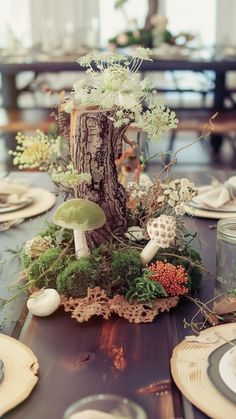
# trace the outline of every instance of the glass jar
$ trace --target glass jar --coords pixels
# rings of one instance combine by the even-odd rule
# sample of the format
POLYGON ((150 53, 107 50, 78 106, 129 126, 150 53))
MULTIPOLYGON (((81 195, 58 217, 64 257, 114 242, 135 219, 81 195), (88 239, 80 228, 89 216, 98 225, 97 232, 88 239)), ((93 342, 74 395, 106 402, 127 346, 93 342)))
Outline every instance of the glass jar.
POLYGON ((132 401, 126 398, 117 395, 109 394, 97 394, 82 399, 76 402, 67 409, 64 415, 64 419, 74 419, 86 417, 86 419, 106 418, 117 419, 147 419, 147 415, 141 407, 132 401))
POLYGON ((221 316, 227 321, 235 320, 234 311, 236 314, 236 218, 226 218, 219 221, 217 225, 217 242, 216 265, 215 301, 214 302, 213 308, 219 316, 221 316))

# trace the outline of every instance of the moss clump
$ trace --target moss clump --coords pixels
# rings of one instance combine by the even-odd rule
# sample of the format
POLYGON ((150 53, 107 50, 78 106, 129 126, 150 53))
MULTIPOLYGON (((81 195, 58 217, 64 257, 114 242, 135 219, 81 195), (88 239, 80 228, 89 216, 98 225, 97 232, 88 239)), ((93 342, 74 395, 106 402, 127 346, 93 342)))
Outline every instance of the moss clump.
POLYGON ((96 284, 103 288, 109 293, 111 283, 113 279, 111 263, 114 250, 114 245, 109 243, 105 243, 92 250, 90 257, 90 260, 92 264, 94 271, 94 277, 96 284))
POLYGON ((137 278, 141 276, 142 270, 142 263, 140 257, 140 253, 133 249, 127 249, 123 250, 115 251, 112 260, 112 271, 115 278, 125 282, 132 281, 137 278))
POLYGON ((27 275, 30 282, 32 281, 33 285, 40 288, 47 287, 56 288, 56 281, 59 274, 64 268, 68 263, 69 257, 65 255, 62 256, 62 248, 56 247, 48 250, 30 264, 28 267, 27 275))
POLYGON ((22 256, 22 262, 25 269, 27 269, 30 265, 31 264, 31 260, 29 256, 25 254, 22 256))
POLYGON ((59 293, 63 294, 68 297, 80 298, 84 298, 87 294, 87 287, 93 288, 95 286, 94 275, 94 271, 93 267, 89 258, 82 258, 80 259, 69 263, 67 267, 58 275, 56 286, 59 293))

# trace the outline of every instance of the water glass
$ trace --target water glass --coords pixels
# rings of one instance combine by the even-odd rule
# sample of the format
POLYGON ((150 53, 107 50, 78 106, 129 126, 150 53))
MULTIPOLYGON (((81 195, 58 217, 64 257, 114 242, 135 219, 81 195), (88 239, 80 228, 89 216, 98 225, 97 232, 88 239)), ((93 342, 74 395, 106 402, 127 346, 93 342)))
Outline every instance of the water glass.
POLYGON ((148 419, 146 414, 142 408, 134 402, 126 398, 117 395, 107 394, 100 394, 87 397, 80 400, 71 405, 66 411, 64 415, 64 419, 78 419, 82 418, 91 419, 105 418, 110 419, 148 419), (81 414, 80 416, 79 411, 81 414))
POLYGON ((213 309, 216 310, 219 315, 224 315, 236 311, 236 240, 236 218, 226 218, 219 221, 217 225, 217 243, 216 266, 215 301, 213 309))

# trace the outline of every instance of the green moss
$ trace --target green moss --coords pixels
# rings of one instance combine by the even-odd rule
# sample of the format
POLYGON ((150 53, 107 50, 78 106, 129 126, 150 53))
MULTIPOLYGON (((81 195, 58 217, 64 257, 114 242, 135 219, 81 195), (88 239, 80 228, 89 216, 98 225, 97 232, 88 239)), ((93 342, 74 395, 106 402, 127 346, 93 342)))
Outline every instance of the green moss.
POLYGON ((40 287, 38 288, 47 287, 56 288, 56 280, 58 275, 64 268, 68 263, 69 257, 65 255, 61 257, 62 249, 58 247, 47 250, 35 260, 29 264, 28 269, 27 275, 29 280, 33 282, 35 286, 40 287))
POLYGON ((94 278, 97 285, 99 285, 103 288, 109 293, 111 283, 113 278, 112 275, 112 269, 111 264, 112 258, 114 251, 114 246, 110 243, 105 243, 94 249, 91 253, 90 258, 94 271, 94 278))
POLYGON ((29 256, 25 254, 22 256, 22 262, 25 269, 28 268, 31 262, 31 260, 29 256))
POLYGON ((56 285, 58 292, 67 296, 71 296, 75 298, 82 298, 86 296, 88 287, 92 288, 95 286, 94 275, 94 270, 89 258, 81 258, 81 259, 71 262, 58 276, 56 285))
POLYGON ((112 260, 112 270, 114 277, 121 280, 126 282, 131 281, 141 276, 142 268, 142 263, 140 257, 140 253, 133 249, 127 249, 123 250, 115 251, 112 260))

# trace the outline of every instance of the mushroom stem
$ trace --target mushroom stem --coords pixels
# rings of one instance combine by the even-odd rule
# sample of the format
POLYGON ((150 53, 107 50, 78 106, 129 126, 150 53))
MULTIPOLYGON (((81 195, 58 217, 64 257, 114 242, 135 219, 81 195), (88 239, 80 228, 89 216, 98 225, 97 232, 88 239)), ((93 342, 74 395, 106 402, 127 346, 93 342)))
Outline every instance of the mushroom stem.
POLYGON ((87 245, 86 236, 85 237, 85 232, 81 230, 74 230, 74 236, 75 252, 77 256, 78 260, 79 259, 83 257, 86 257, 90 255, 90 251, 87 245))
POLYGON ((157 244, 154 240, 150 240, 147 244, 142 251, 140 255, 140 257, 142 261, 143 265, 147 265, 153 258, 157 252, 159 248, 159 244, 157 244))

